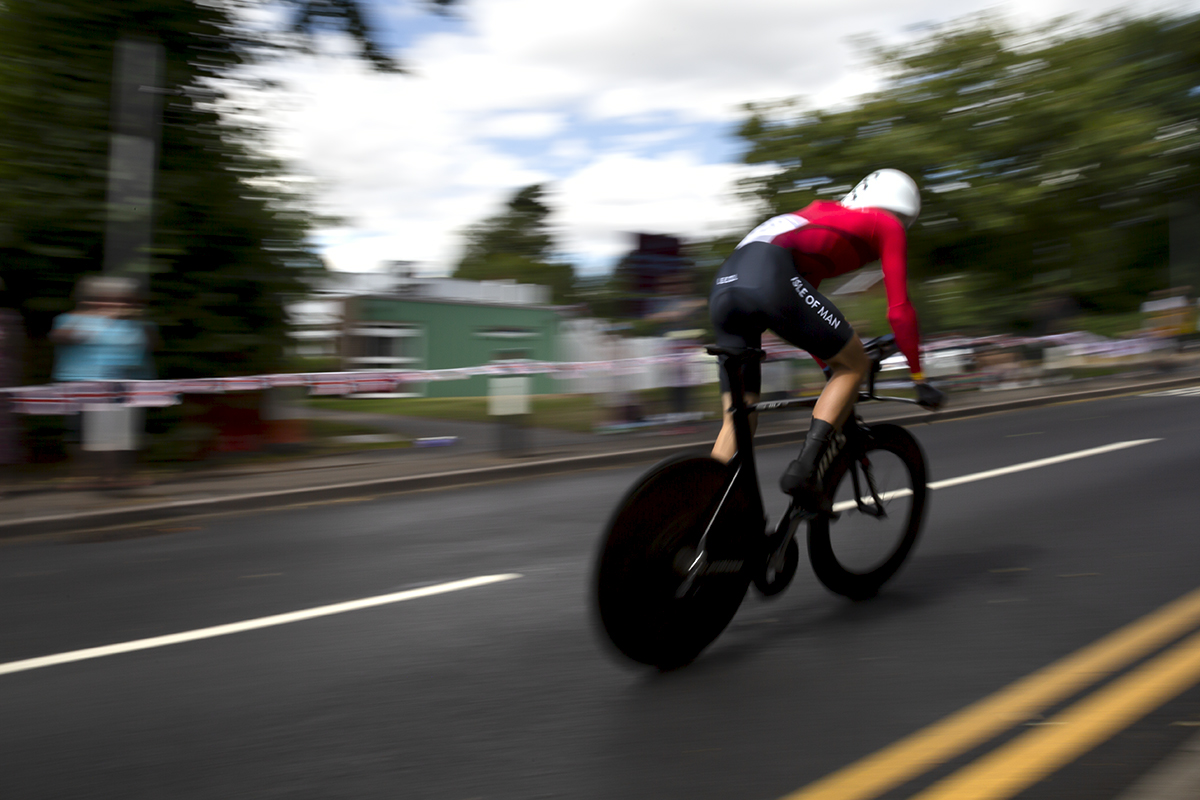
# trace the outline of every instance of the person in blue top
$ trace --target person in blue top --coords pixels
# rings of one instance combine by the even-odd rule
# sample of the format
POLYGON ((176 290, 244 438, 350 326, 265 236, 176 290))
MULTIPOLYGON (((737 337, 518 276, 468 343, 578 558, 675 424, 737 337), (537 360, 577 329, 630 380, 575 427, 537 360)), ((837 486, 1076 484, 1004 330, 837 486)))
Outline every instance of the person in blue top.
MULTIPOLYGON (((56 346, 53 379, 61 383, 94 382, 118 382, 148 377, 149 354, 155 337, 152 326, 137 318, 137 284, 131 278, 116 276, 89 276, 79 282, 77 308, 55 318, 49 338, 56 346)), ((138 483, 129 478, 141 418, 138 409, 115 403, 84 406, 81 414, 73 417, 68 425, 69 439, 87 451, 101 451, 85 459, 105 477, 96 483, 108 487, 134 486, 138 483)))
POLYGON ((139 372, 144 366, 150 342, 146 325, 130 315, 136 304, 136 286, 131 279, 112 276, 91 276, 81 281, 77 309, 55 317, 50 338, 56 345, 53 379, 58 382, 99 381, 117 381, 143 377, 139 372))

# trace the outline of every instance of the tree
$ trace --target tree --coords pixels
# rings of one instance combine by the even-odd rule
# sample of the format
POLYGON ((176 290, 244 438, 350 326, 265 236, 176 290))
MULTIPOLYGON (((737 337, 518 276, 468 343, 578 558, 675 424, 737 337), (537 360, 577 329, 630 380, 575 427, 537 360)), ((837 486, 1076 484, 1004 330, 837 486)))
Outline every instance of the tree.
MULTIPOLYGON (((993 324, 1019 324, 1028 314, 1029 299, 1050 288, 1071 294, 1087 308, 1103 311, 1129 310, 1166 279, 1166 228, 1171 204, 1195 196, 1198 174, 1192 159, 1199 144, 1197 83, 1200 76, 1200 18, 1103 19, 1073 26, 1061 22, 1031 34, 1008 30, 986 16, 938 29, 913 47, 873 49, 876 64, 888 75, 884 89, 847 111, 809 111, 796 100, 752 106, 739 134, 749 143, 746 162, 777 166, 768 175, 748 181, 744 188, 774 213, 797 209, 820 195, 835 200, 870 169, 890 165, 916 176, 926 205, 910 239, 910 263, 920 279, 971 273, 975 296, 993 324)), ((922 320, 936 325, 936 312, 922 320)))
MULTIPOLYGON (((357 1, 343 0, 291 0, 284 5, 294 16, 278 30, 257 30, 238 23, 237 13, 267 3, 247 0, 221 4, 188 0, 4 0, 0 5, 0 274, 20 304, 33 344, 27 379, 41 382, 49 377, 50 351, 43 338, 54 315, 69 308, 71 292, 80 275, 102 269, 114 49, 121 38, 135 37, 159 42, 165 51, 161 135, 154 205, 155 227, 149 316, 159 324, 165 348, 159 357, 160 372, 168 377, 261 372, 279 368, 285 340, 284 297, 302 290, 301 274, 319 263, 307 235, 312 225, 303 194, 290 187, 284 166, 264 156, 261 130, 224 112, 245 65, 303 45, 307 35, 334 25, 358 40, 363 57, 381 68, 395 68, 376 43, 357 1)), ((441 8, 448 0, 431 0, 441 8)))
MULTIPOLYGON (((279 4, 292 12, 292 21, 289 27, 292 33, 308 36, 319 30, 330 27, 348 33, 357 46, 360 56, 382 71, 403 72, 403 68, 394 56, 383 51, 365 17, 361 4, 358 0, 285 0, 279 4)), ((455 5, 458 0, 425 0, 432 8, 443 12, 455 5)))
POLYGON ((531 185, 518 190, 507 203, 503 212, 466 229, 464 254, 451 277, 466 280, 494 280, 505 279, 550 286, 555 303, 566 303, 572 300, 575 280, 573 266, 555 258, 548 219, 552 211, 543 201, 545 191, 541 185, 531 185))

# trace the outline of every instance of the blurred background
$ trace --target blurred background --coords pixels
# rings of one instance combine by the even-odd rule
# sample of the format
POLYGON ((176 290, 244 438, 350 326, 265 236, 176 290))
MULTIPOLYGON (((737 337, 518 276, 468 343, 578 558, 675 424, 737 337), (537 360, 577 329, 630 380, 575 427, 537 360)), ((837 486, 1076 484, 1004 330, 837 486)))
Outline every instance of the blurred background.
MULTIPOLYGON (((1200 275, 1200 19, 1191 6, 1016 4, 995 8, 925 3, 901 10, 862 4, 816 20, 802 7, 763 0, 734 10, 674 3, 616 4, 585 25, 554 4, 538 2, 249 2, 6 0, 0 7, 0 277, 4 286, 3 383, 10 388, 68 382, 55 369, 67 346, 50 333, 81 308, 83 280, 102 274, 131 281, 120 319, 135 320, 136 367, 89 373, 88 380, 179 380, 342 371, 478 370, 449 380, 396 381, 362 399, 310 399, 303 379, 292 389, 209 392, 163 387, 177 401, 133 421, 141 463, 195 462, 221 453, 345 446, 370 428, 314 413, 333 410, 483 420, 506 414, 536 425, 607 434, 653 425, 672 432, 715 417, 715 369, 699 348, 710 336, 705 299, 713 273, 747 229, 767 217, 840 196, 869 170, 889 165, 918 177, 926 207, 910 234, 910 282, 934 380, 955 391, 994 390, 1139 370, 1175 370, 1195 353, 1200 275), (480 368, 529 361, 593 365, 499 383, 480 368)), ((64 463, 83 432, 68 414, 15 415, 5 407, 4 461, 24 465, 64 463)), ((821 287, 865 337, 886 332, 885 297, 876 266, 821 287)), ((819 391, 819 372, 793 353, 768 367, 766 392, 781 396, 819 391)))
MULTIPOLYGON (((1196 595, 1200 332, 1200 1, 1022 0, 607 0, 584 7, 563 0, 0 0, 0 680, 1 797, 776 798, 877 752, 846 779, 858 796, 930 796, 932 782, 1017 750, 991 774, 1035 782, 1027 798, 1164 798, 1163 793, 1117 794, 1173 752, 1200 776, 1200 595, 1196 595), (721 422, 706 297, 714 274, 744 234, 763 219, 841 195, 879 167, 902 168, 920 183, 925 211, 909 232, 909 277, 931 381, 950 392, 947 415, 911 414, 937 492, 916 557, 874 602, 842 602, 808 579, 775 600, 751 597, 712 650, 678 674, 632 672, 606 657, 590 623, 600 525, 646 466, 669 452, 707 451, 721 422), (1094 387, 1105 399, 1076 404, 1063 396, 1094 387)), ((864 338, 888 332, 878 264, 820 286, 864 338)), ((809 412, 762 415, 758 472, 770 514, 786 507, 777 484, 809 412)), ((763 389, 768 399, 819 393, 823 378, 811 359, 768 337, 763 389)), ((907 367, 895 358, 881 375, 889 395, 912 391, 907 367)))

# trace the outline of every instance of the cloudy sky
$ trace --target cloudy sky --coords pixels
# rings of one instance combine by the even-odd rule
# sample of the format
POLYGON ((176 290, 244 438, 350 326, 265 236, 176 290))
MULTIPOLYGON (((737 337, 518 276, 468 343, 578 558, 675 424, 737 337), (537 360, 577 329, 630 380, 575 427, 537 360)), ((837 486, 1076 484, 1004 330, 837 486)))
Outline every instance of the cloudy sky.
POLYGON ((296 59, 277 68, 288 88, 270 101, 268 113, 279 152, 315 186, 321 211, 340 218, 339 225, 319 230, 318 245, 334 269, 370 272, 388 260, 416 260, 428 274, 448 274, 459 256, 462 228, 497 212, 514 190, 539 181, 549 185, 560 251, 586 274, 604 273, 629 246, 631 232, 646 231, 697 237, 745 229, 758 212, 735 201, 732 187, 741 173, 738 142, 732 135, 746 102, 800 96, 811 106, 834 107, 873 87, 875 78, 851 40, 865 33, 891 43, 915 37, 930 24, 993 8, 1014 24, 1029 24, 1072 13, 1096 14, 1105 10, 1200 9, 1200 1, 1109 3, 1092 0, 933 0, 817 2, 813 0, 611 0, 582 6, 561 0, 464 0, 449 18, 428 13, 417 0, 368 0, 381 38, 411 68, 412 75, 379 75, 341 54, 346 43, 327 37, 320 56, 296 59))

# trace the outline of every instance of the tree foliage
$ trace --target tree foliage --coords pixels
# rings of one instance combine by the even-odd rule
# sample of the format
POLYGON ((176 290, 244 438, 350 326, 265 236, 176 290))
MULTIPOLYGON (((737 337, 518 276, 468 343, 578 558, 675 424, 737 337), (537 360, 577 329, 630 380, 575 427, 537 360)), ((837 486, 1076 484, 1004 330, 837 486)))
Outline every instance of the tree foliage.
POLYGON ((183 0, 4 0, 0 5, 0 274, 19 303, 34 345, 26 380, 47 380, 52 353, 43 338, 54 315, 70 308, 72 290, 81 274, 101 271, 103 260, 115 45, 123 37, 161 43, 165 54, 161 132, 154 200, 154 230, 148 316, 159 325, 165 346, 158 356, 160 374, 172 377, 259 372, 279 368, 286 336, 283 300, 301 289, 304 269, 320 267, 307 235, 313 222, 282 165, 265 156, 262 135, 245 117, 229 114, 232 87, 245 77, 244 66, 303 44, 306 37, 331 26, 347 31, 360 45, 362 56, 381 68, 395 67, 382 52, 357 2, 350 0, 291 0, 282 6, 294 13, 285 30, 248 27, 238 14, 269 5, 261 0, 236 0, 226 3, 183 0))
POLYGON ((501 213, 466 229, 464 253, 453 274, 454 278, 469 280, 489 280, 510 279, 520 282, 550 286, 555 303, 566 303, 571 299, 575 280, 573 266, 555 258, 553 237, 548 223, 552 210, 544 201, 545 191, 543 186, 534 184, 521 189, 514 193, 501 213))
MULTIPOLYGON (((359 55, 379 70, 392 72, 404 72, 403 66, 392 55, 384 51, 378 43, 377 38, 365 15, 360 0, 283 0, 281 5, 291 12, 290 32, 309 37, 320 30, 330 28, 348 33, 358 49, 359 55)), ((424 0, 433 8, 443 12, 455 5, 458 0, 424 0)))
POLYGON ((910 235, 910 263, 919 279, 969 273, 977 300, 987 299, 990 323, 1012 323, 1029 318, 1028 300, 1048 290, 1070 294, 1087 309, 1127 311, 1166 281, 1167 227, 1174 207, 1196 196, 1198 173, 1194 161, 1200 142, 1200 18, 1103 19, 1080 25, 1060 23, 1031 34, 1012 31, 986 16, 938 29, 912 47, 874 49, 873 56, 888 77, 884 88, 849 110, 811 111, 792 101, 752 106, 739 133, 749 145, 745 161, 777 167, 743 187, 775 213, 795 210, 817 197, 838 198, 869 170, 887 165, 913 174, 921 185, 925 209, 910 235))

